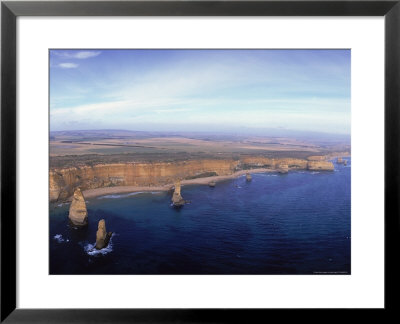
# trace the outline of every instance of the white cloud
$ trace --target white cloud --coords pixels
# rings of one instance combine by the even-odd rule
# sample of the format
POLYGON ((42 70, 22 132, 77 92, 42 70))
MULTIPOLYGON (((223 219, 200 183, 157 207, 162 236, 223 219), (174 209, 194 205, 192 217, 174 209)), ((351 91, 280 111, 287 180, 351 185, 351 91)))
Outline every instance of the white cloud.
MULTIPOLYGON (((244 63, 233 68, 231 62, 213 62, 205 64, 194 64, 191 60, 163 66, 139 73, 127 67, 123 72, 111 73, 103 78, 94 77, 90 81, 90 91, 86 94, 82 94, 82 103, 78 100, 71 102, 60 100, 57 104, 57 108, 51 110, 51 125, 62 129, 66 123, 83 122, 104 127, 119 127, 144 127, 156 123, 160 125, 190 125, 206 128, 210 125, 229 127, 280 127, 315 130, 327 129, 336 131, 336 127, 342 127, 337 132, 342 132, 350 128, 350 98, 326 97, 326 93, 330 88, 324 84, 314 83, 309 84, 295 71, 290 79, 270 71, 268 67, 256 67, 264 71, 255 74, 253 66, 244 63), (272 73, 271 83, 267 77, 268 73, 272 73), (321 90, 324 95, 320 97, 316 96, 321 90)), ((87 51, 56 53, 61 58, 81 59, 97 56, 101 52, 87 51)), ((72 97, 81 91, 81 82, 76 82, 77 89, 70 92, 72 97)))
POLYGON ((80 59, 84 59, 92 57, 95 57, 101 54, 101 52, 99 51, 82 51, 74 54, 74 58, 80 59))
POLYGON ((60 63, 58 66, 65 69, 77 68, 80 65, 73 63, 60 63))
POLYGON ((185 108, 172 108, 170 109, 158 109, 153 111, 156 113, 173 113, 184 112, 193 111, 193 109, 185 108))
POLYGON ((54 54, 60 57, 72 59, 85 59, 93 57, 95 57, 101 54, 101 51, 90 51, 64 52, 59 52, 55 51, 54 54))

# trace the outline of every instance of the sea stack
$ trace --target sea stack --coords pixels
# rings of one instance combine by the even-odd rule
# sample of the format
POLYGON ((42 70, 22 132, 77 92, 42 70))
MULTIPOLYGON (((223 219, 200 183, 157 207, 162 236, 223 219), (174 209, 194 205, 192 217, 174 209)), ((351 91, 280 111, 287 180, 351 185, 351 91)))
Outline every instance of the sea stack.
POLYGON ((69 219, 73 225, 78 226, 85 226, 87 225, 88 215, 85 200, 83 195, 79 187, 75 189, 69 211, 69 219))
POLYGON ((246 181, 251 181, 252 179, 252 177, 250 173, 246 173, 246 181))
POLYGON ((98 224, 98 229, 96 235, 96 244, 95 248, 98 250, 105 248, 108 244, 112 235, 112 232, 108 232, 108 234, 106 230, 105 220, 103 219, 101 219, 98 224))
POLYGON ((181 195, 181 184, 179 180, 175 182, 175 189, 173 194, 172 199, 171 199, 174 206, 181 206, 185 204, 185 201, 181 195))
POLYGON ((278 172, 282 174, 284 174, 288 173, 289 169, 288 165, 286 164, 280 164, 278 167, 278 172))
POLYGON ((347 160, 343 160, 345 161, 343 163, 345 167, 347 164, 347 160))

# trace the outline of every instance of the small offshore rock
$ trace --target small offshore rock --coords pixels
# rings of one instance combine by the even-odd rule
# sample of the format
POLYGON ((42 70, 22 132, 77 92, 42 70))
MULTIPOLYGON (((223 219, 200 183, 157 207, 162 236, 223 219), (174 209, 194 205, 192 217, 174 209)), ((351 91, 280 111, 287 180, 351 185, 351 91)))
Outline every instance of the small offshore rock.
POLYGON ((73 225, 78 226, 86 226, 88 222, 88 215, 85 200, 83 195, 79 187, 75 189, 69 211, 69 219, 73 225))
POLYGON ((251 181, 252 179, 252 177, 250 173, 246 173, 246 181, 251 181))
POLYGON ((216 185, 216 183, 212 181, 213 182, 210 182, 208 183, 209 187, 215 187, 216 185))

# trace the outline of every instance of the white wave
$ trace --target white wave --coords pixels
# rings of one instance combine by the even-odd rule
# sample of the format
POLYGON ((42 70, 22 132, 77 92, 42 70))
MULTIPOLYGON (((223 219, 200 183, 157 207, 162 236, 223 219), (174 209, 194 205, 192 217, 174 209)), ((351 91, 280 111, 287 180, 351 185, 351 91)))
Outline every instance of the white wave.
POLYGON ((64 239, 62 236, 62 234, 57 234, 52 238, 55 239, 58 243, 69 242, 69 239, 64 239))
POLYGON ((311 172, 311 174, 319 174, 321 172, 317 172, 313 171, 315 172, 311 172))
POLYGON ((266 177, 277 176, 276 174, 266 173, 258 173, 254 176, 259 177, 266 177))
POLYGON ((114 235, 114 232, 111 236, 110 240, 106 248, 105 248, 98 250, 95 247, 96 243, 92 244, 88 243, 84 246, 84 249, 87 254, 92 256, 105 255, 113 251, 112 239, 114 235))
POLYGON ((124 198, 137 195, 140 194, 146 193, 151 194, 158 194, 161 192, 157 191, 152 192, 154 191, 149 192, 145 191, 140 191, 142 192, 135 192, 124 194, 114 194, 102 196, 101 196, 96 199, 113 199, 124 198))

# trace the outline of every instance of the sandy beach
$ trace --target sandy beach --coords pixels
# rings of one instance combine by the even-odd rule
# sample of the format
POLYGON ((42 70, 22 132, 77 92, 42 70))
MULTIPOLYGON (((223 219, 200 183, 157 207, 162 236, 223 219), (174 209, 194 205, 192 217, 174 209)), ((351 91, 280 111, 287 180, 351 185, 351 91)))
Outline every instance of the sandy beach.
MULTIPOLYGON (((174 184, 172 183, 162 186, 143 187, 139 186, 126 186, 106 187, 93 189, 89 189, 82 192, 85 198, 91 198, 105 195, 138 192, 166 191, 167 191, 173 188, 174 184)), ((187 180, 182 180, 181 183, 182 186, 186 185, 190 185, 199 184, 207 185, 211 182, 217 182, 230 179, 233 179, 244 175, 248 172, 251 174, 257 173, 272 172, 278 172, 274 170, 262 168, 257 169, 247 170, 242 170, 234 173, 230 175, 218 176, 199 178, 187 180)))

